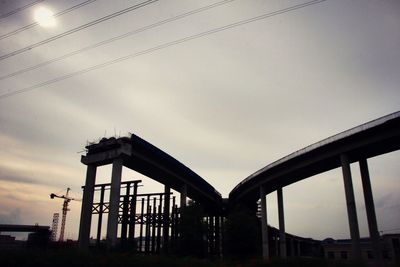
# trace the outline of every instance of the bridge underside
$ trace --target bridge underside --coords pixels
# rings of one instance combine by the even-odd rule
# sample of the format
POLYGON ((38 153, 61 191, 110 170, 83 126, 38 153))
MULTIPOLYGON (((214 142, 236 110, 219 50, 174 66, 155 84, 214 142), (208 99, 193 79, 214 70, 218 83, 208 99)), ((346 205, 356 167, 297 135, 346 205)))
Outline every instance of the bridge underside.
POLYGON ((376 156, 398 150, 400 146, 400 111, 362 125, 326 139, 289 155, 261 169, 244 180, 231 191, 229 199, 231 205, 242 203, 250 206, 260 199, 261 207, 261 221, 263 248, 263 255, 264 259, 269 259, 269 241, 267 227, 267 216, 266 195, 277 190, 278 202, 278 210, 280 237, 281 257, 286 258, 286 246, 283 198, 283 187, 315 175, 340 167, 342 168, 346 202, 352 249, 352 260, 361 261, 361 251, 359 230, 350 164, 354 162, 359 162, 371 242, 376 266, 380 266, 382 250, 380 249, 379 236, 370 180, 367 159, 376 156))
MULTIPOLYGON (((181 208, 186 206, 187 197, 200 204, 208 217, 214 221, 214 216, 219 216, 222 212, 222 197, 214 188, 198 175, 181 163, 166 153, 137 136, 133 134, 129 137, 102 139, 99 143, 88 145, 86 155, 82 156, 81 160, 87 167, 87 174, 84 189, 79 237, 80 246, 85 247, 89 246, 90 229, 95 189, 96 171, 98 166, 112 164, 112 176, 109 184, 110 194, 110 199, 107 205, 108 212, 107 231, 107 243, 111 248, 117 245, 118 224, 121 222, 120 209, 126 210, 126 215, 122 217, 127 219, 121 226, 125 226, 122 237, 126 236, 126 227, 128 220, 132 228, 137 220, 136 208, 137 196, 137 184, 132 188, 134 192, 127 191, 125 195, 121 195, 121 176, 123 166, 127 167, 163 184, 165 188, 163 194, 156 194, 164 197, 162 204, 158 204, 149 196, 145 198, 146 210, 141 212, 140 222, 154 222, 157 226, 157 231, 163 230, 162 235, 157 234, 163 238, 162 245, 163 249, 168 250, 167 246, 171 236, 171 223, 176 221, 175 197, 171 202, 170 194, 172 189, 180 193, 180 200, 181 208), (155 215, 159 219, 152 219, 155 215), (127 198, 121 200, 121 196, 127 198), (153 203, 151 207, 149 202, 153 203), (163 218, 161 223, 160 218, 163 218)), ((134 239, 134 232, 130 234, 130 239, 134 239)), ((140 204, 144 208, 144 201, 140 204)), ((155 225, 150 226, 156 229, 155 225)))
POLYGON ((220 194, 208 183, 202 178, 187 167, 166 153, 137 136, 133 134, 129 137, 104 139, 97 144, 87 145, 87 154, 80 159, 85 165, 100 166, 114 163, 115 159, 119 158, 123 160, 123 166, 127 167, 163 184, 181 193, 183 187, 186 186, 187 193, 187 197, 200 202, 211 212, 218 212, 222 207, 222 199, 220 194))
MULTIPOLYGON (((151 243, 159 245, 159 249, 151 248, 151 250, 157 251, 162 247, 167 248, 169 239, 177 237, 176 224, 188 197, 201 204, 205 211, 209 231, 210 251, 219 246, 223 223, 221 217, 226 215, 226 207, 241 203, 248 207, 255 208, 260 199, 261 223, 264 258, 268 258, 270 251, 278 251, 281 257, 287 257, 287 248, 291 246, 290 254, 295 255, 296 238, 290 237, 291 244, 286 242, 283 201, 283 187, 315 175, 340 167, 342 168, 353 253, 354 258, 360 257, 359 232, 350 167, 352 162, 359 162, 360 166, 371 239, 374 244, 374 254, 379 255, 379 238, 368 170, 367 159, 373 157, 400 149, 400 111, 349 130, 298 151, 261 169, 244 180, 231 191, 228 200, 223 201, 220 194, 207 182, 187 167, 166 153, 135 135, 130 137, 103 139, 98 143, 87 146, 87 154, 80 159, 87 167, 87 173, 83 199, 79 239, 81 247, 88 246, 90 233, 91 217, 94 208, 98 214, 103 212, 100 207, 106 207, 108 215, 107 234, 107 245, 116 246, 118 224, 122 225, 123 238, 127 237, 127 225, 144 224, 155 233, 150 234, 146 233, 145 236, 151 236, 155 239, 146 243, 144 250, 149 252, 151 243), (124 166, 129 168, 161 183, 165 186, 164 192, 158 193, 159 199, 148 196, 140 200, 136 185, 133 193, 128 190, 121 196, 121 173, 124 166), (95 183, 97 166, 112 164, 112 181, 108 184, 110 191, 110 199, 108 203, 93 203, 94 189, 97 185, 95 183), (279 232, 270 230, 274 237, 268 237, 268 230, 265 195, 277 190, 279 221, 279 232), (170 204, 171 188, 180 193, 181 207, 175 206, 175 197, 170 204), (136 203, 141 202, 142 212, 138 215, 136 210, 136 203), (276 243, 273 250, 269 243, 272 239, 276 243), (162 240, 153 241, 162 237, 162 240)), ((134 235, 130 234, 131 239, 134 235)))
POLYGON ((400 116, 380 125, 337 140, 308 151, 290 159, 282 162, 271 167, 267 166, 246 179, 231 191, 229 198, 231 203, 240 202, 255 203, 259 198, 259 186, 264 185, 266 194, 270 193, 278 189, 304 179, 336 168, 341 167, 341 155, 346 154, 351 163, 383 154, 395 151, 400 149, 400 116))

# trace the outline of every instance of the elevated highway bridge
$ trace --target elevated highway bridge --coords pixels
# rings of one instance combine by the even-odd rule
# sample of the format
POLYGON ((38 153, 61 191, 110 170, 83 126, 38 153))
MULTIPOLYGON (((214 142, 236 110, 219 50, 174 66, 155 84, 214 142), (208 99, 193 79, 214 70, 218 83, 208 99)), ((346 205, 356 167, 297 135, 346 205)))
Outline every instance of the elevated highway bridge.
POLYGON ((285 230, 282 189, 286 186, 318 174, 340 167, 342 167, 350 231, 353 248, 353 258, 357 259, 361 258, 359 230, 350 167, 350 163, 359 162, 371 239, 373 240, 376 258, 379 258, 379 237, 368 168, 367 159, 376 156, 398 150, 400 146, 400 112, 396 112, 330 137, 291 154, 267 166, 252 174, 237 185, 229 194, 230 205, 241 203, 252 204, 261 199, 261 206, 263 238, 263 256, 268 259, 268 240, 265 196, 269 193, 277 190, 278 200, 279 223, 281 234, 281 246, 282 256, 285 257, 285 230))
MULTIPOLYGON (((180 193, 181 201, 181 206, 185 206, 188 197, 202 204, 207 214, 211 216, 217 215, 218 217, 222 212, 222 198, 220 193, 206 181, 190 169, 177 160, 158 148, 139 137, 133 134, 129 137, 102 139, 99 143, 91 144, 86 147, 87 151, 86 155, 82 155, 81 162, 87 166, 87 171, 82 204, 81 218, 79 234, 79 242, 81 247, 87 247, 89 243, 90 232, 92 216, 92 211, 97 167, 105 165, 112 164, 112 171, 110 187, 110 200, 108 206, 107 239, 108 245, 112 247, 117 244, 118 222, 121 191, 120 193, 122 168, 126 167, 138 172, 164 185, 165 189, 164 195, 169 196, 171 188, 180 193)), ((170 223, 167 218, 171 217, 169 213, 171 209, 170 198, 166 197, 164 201, 164 210, 165 218, 163 230, 164 247, 166 247, 168 242, 169 228, 170 223)))
MULTIPOLYGON (((360 240, 355 202, 350 167, 350 163, 359 162, 362 180, 370 234, 373 243, 375 255, 379 259, 379 237, 368 168, 367 159, 400 149, 400 112, 396 112, 333 136, 295 152, 267 166, 252 174, 236 186, 229 194, 229 206, 243 203, 251 206, 261 199, 261 208, 263 251, 264 258, 269 258, 266 206, 266 195, 277 190, 278 203, 281 256, 286 258, 285 229, 283 198, 283 187, 318 174, 340 167, 342 168, 350 232, 352 242, 353 258, 360 259, 360 240)), ((110 186, 110 198, 108 210, 107 241, 110 246, 115 246, 117 241, 118 225, 118 218, 122 167, 127 167, 153 179, 165 185, 164 195, 169 195, 172 188, 180 193, 181 205, 186 205, 186 198, 189 197, 202 205, 210 216, 210 225, 215 229, 220 228, 225 202, 218 191, 202 178, 180 162, 158 148, 137 136, 133 135, 129 137, 102 139, 99 143, 88 145, 86 155, 82 156, 81 162, 87 166, 87 172, 82 207, 79 240, 81 247, 88 247, 89 241, 92 210, 97 166, 112 164, 112 174, 110 186)), ((164 244, 168 243, 168 220, 164 225, 164 244)), ((165 198, 165 211, 169 210, 169 198, 165 198)), ((216 231, 214 241, 220 240, 216 231)), ((168 212, 164 218, 169 217, 168 212)))

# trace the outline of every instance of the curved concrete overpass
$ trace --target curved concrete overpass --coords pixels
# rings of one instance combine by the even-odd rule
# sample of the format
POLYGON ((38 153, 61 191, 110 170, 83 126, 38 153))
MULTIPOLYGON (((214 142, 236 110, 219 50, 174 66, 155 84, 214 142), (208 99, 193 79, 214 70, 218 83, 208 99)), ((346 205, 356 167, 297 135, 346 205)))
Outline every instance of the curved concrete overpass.
MULTIPOLYGON (((89 244, 92 210, 97 167, 103 165, 112 164, 112 170, 108 220, 107 227, 107 239, 110 246, 116 246, 117 240, 121 181, 122 167, 127 167, 163 184, 165 187, 165 194, 169 196, 171 188, 181 193, 181 206, 186 204, 186 200, 187 196, 196 201, 202 203, 206 212, 211 215, 222 213, 222 199, 221 194, 202 178, 190 169, 168 154, 132 133, 131 137, 113 138, 103 138, 100 142, 86 146, 87 151, 86 155, 82 155, 81 162, 87 166, 86 180, 84 188, 79 236, 80 244, 81 247, 87 247, 89 244)), ((168 231, 169 223, 166 218, 163 236, 166 247, 168 240, 168 231)), ((165 198, 164 203, 164 208, 169 212, 170 207, 169 198, 165 198)))
POLYGON ((263 258, 269 258, 269 248, 268 239, 266 195, 276 190, 278 199, 278 213, 279 220, 281 257, 286 258, 286 248, 284 214, 282 188, 296 182, 338 167, 342 167, 350 234, 352 241, 352 259, 361 260, 360 238, 356 208, 351 175, 350 164, 359 161, 369 229, 373 249, 378 266, 380 263, 381 251, 379 247, 379 236, 368 168, 367 159, 376 156, 400 149, 400 111, 364 124, 321 141, 291 154, 265 167, 246 178, 231 191, 229 197, 230 204, 244 203, 252 206, 260 198, 262 223, 261 225, 263 245, 263 258))
POLYGON ((165 152, 136 135, 131 134, 131 137, 114 138, 104 139, 98 143, 87 146, 87 154, 83 156, 81 160, 85 165, 92 166, 100 166, 113 163, 115 159, 122 159, 123 166, 127 167, 163 184, 179 192, 185 187, 185 194, 192 199, 201 202, 207 209, 217 209, 221 208, 222 202, 221 194, 213 187, 201 177, 186 166, 165 152))
POLYGON ((291 154, 263 168, 249 176, 236 186, 229 194, 229 200, 233 202, 256 202, 259 198, 259 189, 262 184, 267 194, 283 187, 317 174, 325 172, 341 166, 341 155, 345 154, 348 156, 350 163, 358 161, 400 149, 400 112, 394 113, 356 127, 318 142, 291 154))
MULTIPOLYGON (((350 163, 359 161, 361 171, 371 237, 376 244, 379 237, 376 221, 367 163, 368 158, 400 149, 400 111, 354 128, 316 143, 289 155, 261 169, 244 180, 233 189, 229 196, 229 204, 234 205, 238 203, 253 205, 261 198, 261 207, 263 239, 263 257, 268 258, 268 241, 266 207, 265 195, 277 190, 278 200, 279 223, 281 251, 285 254, 285 237, 282 188, 293 183, 312 176, 342 166, 350 230, 353 243, 354 255, 359 254, 359 233, 350 168, 350 163)), ((124 166, 143 174, 165 185, 165 194, 169 195, 171 188, 181 193, 181 202, 185 206, 187 196, 203 204, 208 215, 217 217, 222 215, 223 203, 221 196, 211 185, 187 167, 163 151, 137 136, 133 135, 129 137, 102 139, 98 144, 91 144, 86 147, 87 153, 80 159, 87 167, 86 179, 83 199, 79 237, 81 247, 88 247, 89 241, 92 209, 97 166, 112 164, 111 184, 107 230, 107 239, 110 246, 115 246, 117 240, 118 218, 122 169, 124 166)), ((164 224, 165 245, 168 243, 168 218, 164 224)), ((169 210, 169 198, 165 199, 165 210, 169 210)), ((210 225, 214 224, 210 217, 210 225)))

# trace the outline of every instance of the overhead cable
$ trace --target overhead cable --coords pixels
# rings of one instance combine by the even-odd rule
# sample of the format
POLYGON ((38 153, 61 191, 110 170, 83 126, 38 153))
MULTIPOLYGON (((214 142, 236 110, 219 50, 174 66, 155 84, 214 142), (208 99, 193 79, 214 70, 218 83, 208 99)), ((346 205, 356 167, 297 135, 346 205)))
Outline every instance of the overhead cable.
POLYGON ((128 32, 121 35, 110 38, 105 40, 85 47, 71 52, 55 58, 48 60, 33 66, 25 68, 3 76, 0 76, 0 80, 2 80, 16 76, 45 66, 58 61, 63 60, 70 57, 110 43, 151 29, 165 24, 171 22, 202 12, 206 11, 213 8, 235 1, 236 0, 224 0, 196 9, 192 10, 188 12, 166 19, 143 27, 128 32))
POLYGON ((124 9, 108 15, 95 20, 77 27, 62 33, 36 43, 30 45, 26 47, 19 49, 7 54, 0 56, 0 61, 22 53, 28 51, 32 49, 51 42, 74 33, 95 25, 113 18, 124 14, 148 5, 160 0, 148 0, 124 9))
POLYGON ((269 18, 275 16, 293 11, 323 2, 328 0, 314 0, 272 12, 263 14, 258 16, 243 20, 233 23, 196 34, 179 39, 169 42, 144 50, 111 60, 83 69, 40 83, 21 89, 13 91, 0 95, 0 100, 5 98, 30 91, 80 75, 112 65, 123 61, 147 54, 173 46, 210 35, 243 25, 253 22, 269 18))
MULTIPOLYGON (((35 23, 32 23, 17 29, 2 35, 0 35, 0 40, 7 38, 23 31, 30 29, 40 24, 37 22, 33 22, 35 23)), ((52 17, 58 17, 65 14, 89 4, 94 2, 98 0, 87 0, 85 1, 80 3, 76 5, 61 11, 53 15, 55 16, 52 17)))
POLYGON ((9 12, 0 15, 0 20, 17 13, 21 11, 37 4, 44 1, 45 0, 39 0, 35 1, 31 3, 25 5, 9 12))

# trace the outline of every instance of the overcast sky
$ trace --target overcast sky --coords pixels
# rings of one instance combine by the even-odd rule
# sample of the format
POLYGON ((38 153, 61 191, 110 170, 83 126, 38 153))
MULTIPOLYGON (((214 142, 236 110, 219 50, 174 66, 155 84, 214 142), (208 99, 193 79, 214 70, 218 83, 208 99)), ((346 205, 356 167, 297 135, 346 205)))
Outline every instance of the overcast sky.
MULTIPOLYGON (((306 1, 258 0, 236 0, 126 37, 33 70, 5 78, 9 74, 37 65, 89 46, 217 2, 218 0, 162 0, 0 61, 0 223, 51 225, 53 213, 61 211, 62 200, 48 198, 51 192, 63 194, 69 186, 74 197, 80 198, 86 169, 79 161, 87 141, 96 141, 105 136, 126 136, 131 131, 173 156, 204 178, 225 197, 244 178, 270 163, 306 146, 363 123, 400 110, 400 1, 329 0, 302 8, 173 45, 175 41, 227 25, 300 4, 306 1), (84 73, 79 71, 131 54, 129 59, 84 73), (6 95, 14 92, 23 92, 15 95, 6 95)), ((286 228, 289 233, 320 239, 327 237, 348 238, 349 234, 341 169, 336 169, 284 188, 286 228)), ((99 0, 56 18, 56 26, 49 28, 37 26, 0 40, 0 57, 141 2, 124 0, 99 0)), ((399 151, 369 159, 379 230, 388 233, 400 227, 400 179, 399 151)), ((39 6, 45 6, 56 13, 78 4, 84 0, 46 0, 41 3, 0 19, 0 36, 34 22, 33 14, 39 6)), ((352 165, 361 236, 367 236, 368 232, 358 166, 352 165)), ((81 202, 74 201, 68 214, 66 238, 77 238, 81 202)), ((142 193, 162 190, 162 186, 124 167, 122 180, 143 179, 142 193)), ((0 15, 35 1, 16 0, 1 0, 0 15)), ((276 193, 268 195, 269 223, 277 227, 276 193)), ((98 173, 98 182, 109 182, 111 171, 110 167, 101 167, 98 173)))

